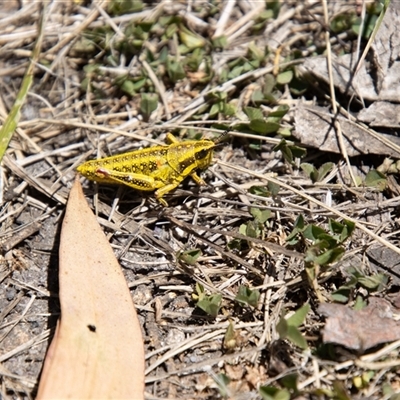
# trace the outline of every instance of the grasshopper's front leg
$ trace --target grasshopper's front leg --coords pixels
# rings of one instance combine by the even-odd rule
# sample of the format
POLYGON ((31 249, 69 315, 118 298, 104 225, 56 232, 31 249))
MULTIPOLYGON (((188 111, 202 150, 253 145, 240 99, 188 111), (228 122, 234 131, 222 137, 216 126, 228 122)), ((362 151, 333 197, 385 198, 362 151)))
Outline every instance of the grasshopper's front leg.
MULTIPOLYGON (((129 186, 137 190, 150 191, 160 187, 162 184, 162 182, 158 182, 152 177, 146 175, 133 173, 123 172, 113 170, 109 170, 105 168, 99 168, 95 171, 97 175, 102 175, 109 180, 122 184, 129 186)), ((157 196, 157 190, 156 197, 162 205, 167 207, 168 203, 162 198, 157 196)))
POLYGON ((155 192, 155 196, 160 203, 165 206, 168 206, 168 204, 163 198, 164 194, 165 195, 177 187, 180 183, 180 182, 181 181, 169 184, 168 184, 160 188, 155 192))
MULTIPOLYGON (((190 175, 193 180, 200 186, 204 186, 206 185, 205 181, 201 178, 200 178, 196 172, 192 172, 190 175)), ((168 132, 166 135, 166 142, 170 144, 174 144, 181 143, 177 138, 170 133, 168 132)), ((164 194, 168 192, 178 185, 176 185, 171 189, 164 193, 164 194)))

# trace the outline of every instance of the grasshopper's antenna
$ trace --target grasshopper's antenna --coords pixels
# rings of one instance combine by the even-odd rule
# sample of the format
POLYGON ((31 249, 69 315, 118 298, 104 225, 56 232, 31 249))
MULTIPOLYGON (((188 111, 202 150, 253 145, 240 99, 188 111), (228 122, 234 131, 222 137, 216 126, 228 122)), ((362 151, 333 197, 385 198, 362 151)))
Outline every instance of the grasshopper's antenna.
POLYGON ((214 140, 214 142, 216 145, 221 144, 221 143, 224 139, 226 136, 227 135, 228 135, 231 130, 231 128, 228 128, 228 129, 224 131, 221 135, 214 140))

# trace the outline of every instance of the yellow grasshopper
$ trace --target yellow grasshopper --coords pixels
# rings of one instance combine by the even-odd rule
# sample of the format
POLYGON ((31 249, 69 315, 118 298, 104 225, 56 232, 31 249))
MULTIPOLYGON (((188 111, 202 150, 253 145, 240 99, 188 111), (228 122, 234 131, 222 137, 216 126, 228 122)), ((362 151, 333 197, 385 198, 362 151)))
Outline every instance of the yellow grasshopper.
POLYGON ((229 132, 226 131, 214 141, 206 139, 185 141, 181 142, 170 133, 167 134, 166 141, 169 145, 162 145, 95 160, 87 161, 78 167, 77 171, 88 179, 109 184, 123 184, 141 191, 151 191, 156 190, 155 196, 162 205, 168 206, 168 203, 162 198, 168 193, 177 187, 189 174, 198 185, 205 185, 204 181, 197 175, 196 171, 206 169, 212 161, 213 149, 221 143, 222 139, 229 132))

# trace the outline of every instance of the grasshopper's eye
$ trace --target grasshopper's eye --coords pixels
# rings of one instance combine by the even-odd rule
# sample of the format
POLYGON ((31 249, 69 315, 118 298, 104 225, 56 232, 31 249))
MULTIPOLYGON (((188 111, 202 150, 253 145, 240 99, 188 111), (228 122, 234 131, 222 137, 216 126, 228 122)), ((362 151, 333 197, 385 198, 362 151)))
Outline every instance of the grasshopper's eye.
POLYGON ((205 158, 206 158, 209 153, 209 149, 203 149, 205 150, 201 150, 195 154, 196 161, 197 160, 201 160, 205 158))

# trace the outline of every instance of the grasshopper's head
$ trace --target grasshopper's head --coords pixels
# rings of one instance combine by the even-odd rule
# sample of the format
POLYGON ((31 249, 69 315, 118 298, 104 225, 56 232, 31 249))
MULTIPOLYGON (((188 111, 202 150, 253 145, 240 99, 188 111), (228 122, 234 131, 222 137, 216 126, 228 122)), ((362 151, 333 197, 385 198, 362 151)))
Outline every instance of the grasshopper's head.
POLYGON ((194 149, 194 156, 196 160, 197 169, 198 168, 202 170, 205 169, 211 164, 213 155, 213 150, 215 146, 214 142, 210 140, 202 140, 195 144, 196 145, 194 149))
POLYGON ((229 132, 227 129, 224 133, 214 140, 200 140, 196 145, 194 153, 197 163, 197 167, 200 169, 205 169, 211 164, 213 155, 213 151, 215 147, 223 145, 222 141, 229 132))

